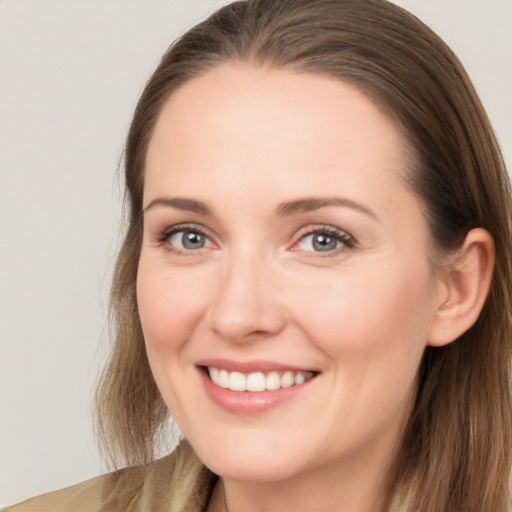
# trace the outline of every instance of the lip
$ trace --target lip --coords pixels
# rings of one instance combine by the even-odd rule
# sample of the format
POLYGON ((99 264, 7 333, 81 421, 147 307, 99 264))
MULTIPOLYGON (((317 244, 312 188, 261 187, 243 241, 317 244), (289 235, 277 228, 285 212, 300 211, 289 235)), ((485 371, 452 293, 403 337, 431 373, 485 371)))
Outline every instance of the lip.
POLYGON ((196 367, 206 393, 212 402, 226 411, 239 415, 255 415, 262 414, 288 402, 305 392, 316 379, 317 375, 304 383, 285 388, 257 392, 239 391, 234 391, 215 385, 207 375, 206 366, 214 367, 231 371, 237 371, 242 373, 278 371, 308 371, 297 367, 270 362, 261 361, 243 362, 238 362, 221 359, 212 359, 199 361, 196 367))
POLYGON ((298 372, 306 372, 310 371, 314 373, 318 373, 318 371, 314 369, 295 366, 268 361, 260 360, 239 362, 227 359, 218 358, 202 359, 196 363, 197 366, 208 367, 214 367, 220 369, 224 369, 230 372, 234 372, 234 371, 246 374, 257 372, 267 373, 272 371, 283 372, 289 371, 298 372))

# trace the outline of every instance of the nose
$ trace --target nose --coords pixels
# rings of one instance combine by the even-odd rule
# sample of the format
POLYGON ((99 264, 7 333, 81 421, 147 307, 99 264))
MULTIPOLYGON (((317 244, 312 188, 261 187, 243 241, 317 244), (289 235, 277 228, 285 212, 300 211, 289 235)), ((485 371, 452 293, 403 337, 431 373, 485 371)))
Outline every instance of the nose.
POLYGON ((286 324, 286 314, 285 309, 279 300, 279 292, 275 287, 275 280, 273 280, 270 265, 257 256, 243 256, 245 257, 231 258, 220 271, 212 301, 208 309, 207 320, 210 329, 214 331, 216 335, 227 341, 238 343, 244 343, 251 340, 262 339, 273 337, 283 330, 286 324))

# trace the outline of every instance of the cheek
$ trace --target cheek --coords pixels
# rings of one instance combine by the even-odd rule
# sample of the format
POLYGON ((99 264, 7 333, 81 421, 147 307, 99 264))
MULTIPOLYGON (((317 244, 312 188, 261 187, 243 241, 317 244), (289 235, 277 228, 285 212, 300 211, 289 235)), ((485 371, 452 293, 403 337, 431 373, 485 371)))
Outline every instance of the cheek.
POLYGON ((137 294, 139 314, 143 331, 148 359, 154 378, 168 408, 175 419, 182 427, 186 426, 190 413, 185 413, 195 401, 192 388, 184 385, 193 370, 186 348, 188 342, 202 315, 202 306, 205 301, 205 285, 204 278, 194 277, 184 272, 171 272, 169 268, 147 263, 142 260, 139 269, 137 281, 137 294))
POLYGON ((363 280, 360 275, 348 275, 332 280, 307 300, 299 304, 303 320, 301 328, 330 361, 329 376, 333 392, 328 402, 335 418, 332 425, 346 424, 348 431, 356 432, 365 439, 369 439, 387 425, 394 424, 406 418, 416 390, 418 369, 426 342, 431 283, 427 271, 414 277, 403 272, 392 272, 388 265, 387 272, 367 272, 363 280))
POLYGON ((302 285, 308 288, 301 293, 295 293, 297 310, 296 318, 302 318, 302 327, 330 357, 346 360, 350 358, 369 357, 373 359, 397 357, 408 357, 412 352, 421 354, 425 343, 431 305, 431 289, 432 283, 429 271, 427 267, 415 272, 408 272, 398 266, 384 265, 380 268, 375 267, 364 272, 345 273, 330 279, 321 286, 308 286, 304 279, 302 285))
POLYGON ((194 327, 202 315, 203 305, 206 301, 205 292, 208 288, 204 280, 199 276, 192 276, 185 273, 174 275, 164 272, 157 272, 141 264, 139 268, 137 283, 137 296, 139 313, 146 343, 149 353, 154 350, 163 351, 173 351, 185 343, 194 327))

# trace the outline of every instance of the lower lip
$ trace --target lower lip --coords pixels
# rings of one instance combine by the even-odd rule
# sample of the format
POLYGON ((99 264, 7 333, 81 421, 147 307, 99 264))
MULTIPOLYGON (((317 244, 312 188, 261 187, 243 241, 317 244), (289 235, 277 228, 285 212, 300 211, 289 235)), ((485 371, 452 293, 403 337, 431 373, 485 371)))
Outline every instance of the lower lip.
POLYGON ((207 394, 214 403, 229 412, 244 415, 254 415, 266 412, 293 399, 298 395, 306 390, 309 386, 317 378, 315 377, 303 383, 286 388, 280 388, 276 390, 268 390, 259 392, 235 391, 223 388, 213 383, 202 368, 198 368, 199 373, 207 394))

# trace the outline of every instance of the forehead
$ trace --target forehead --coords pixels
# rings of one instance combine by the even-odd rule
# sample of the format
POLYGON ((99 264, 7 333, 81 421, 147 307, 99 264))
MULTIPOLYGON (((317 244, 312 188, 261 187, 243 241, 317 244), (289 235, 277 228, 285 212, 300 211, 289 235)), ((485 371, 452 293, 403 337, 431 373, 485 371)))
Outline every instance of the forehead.
MULTIPOLYGON (((352 86, 336 79, 317 75, 231 64, 219 66, 192 80, 172 95, 162 110, 148 149, 145 196, 159 194, 157 188, 166 183, 175 190, 194 182, 198 195, 203 192, 202 184, 225 177, 231 180, 244 179, 255 191, 265 176, 270 177, 276 189, 290 187, 292 182, 301 182, 304 189, 330 189, 337 184, 349 193, 358 193, 384 174, 398 183, 404 171, 404 141, 397 127, 369 98, 352 86)), ((311 191, 325 194, 325 190, 311 191)))

